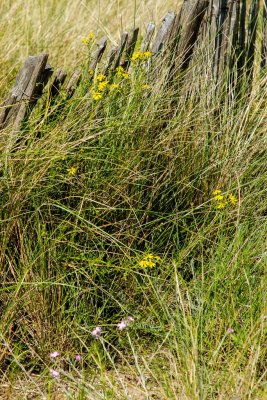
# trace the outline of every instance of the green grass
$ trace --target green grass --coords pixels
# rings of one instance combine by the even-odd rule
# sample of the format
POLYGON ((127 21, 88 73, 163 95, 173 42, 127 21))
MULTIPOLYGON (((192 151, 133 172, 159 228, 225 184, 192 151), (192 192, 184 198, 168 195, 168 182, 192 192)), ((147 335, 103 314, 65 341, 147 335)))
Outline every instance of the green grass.
MULTIPOLYGON (((71 100, 66 101, 63 93, 56 102, 57 111, 50 115, 45 96, 21 131, 13 133, 8 128, 0 134, 0 174, 0 249, 1 271, 0 306, 0 368, 1 374, 0 397, 11 399, 37 398, 57 399, 263 399, 267 397, 266 372, 266 326, 267 322, 266 293, 266 209, 266 79, 256 75, 250 95, 241 95, 229 103, 227 70, 218 87, 209 74, 206 52, 202 48, 186 74, 177 73, 172 86, 167 83, 168 70, 164 62, 157 69, 157 85, 143 67, 131 71, 130 79, 113 78, 121 87, 121 92, 105 93, 99 102, 92 101, 92 91, 85 78, 71 100), (219 210, 213 194, 214 189, 221 189, 225 199, 234 194, 237 201, 219 210), (162 258, 152 267, 142 268, 140 261, 149 253, 162 258), (132 315, 135 320, 120 332, 116 324, 132 315), (91 333, 96 326, 103 328, 100 338, 94 339, 91 333), (60 372, 60 378, 51 378, 50 368, 60 372), (55 350, 61 355, 53 361, 48 355, 55 350), (149 84, 152 89, 142 89, 143 84, 149 84), (74 361, 77 354, 81 355, 81 361, 74 361)), ((82 63, 85 74, 88 61, 84 52, 82 63)), ((247 83, 245 77, 242 84, 245 89, 247 83)))

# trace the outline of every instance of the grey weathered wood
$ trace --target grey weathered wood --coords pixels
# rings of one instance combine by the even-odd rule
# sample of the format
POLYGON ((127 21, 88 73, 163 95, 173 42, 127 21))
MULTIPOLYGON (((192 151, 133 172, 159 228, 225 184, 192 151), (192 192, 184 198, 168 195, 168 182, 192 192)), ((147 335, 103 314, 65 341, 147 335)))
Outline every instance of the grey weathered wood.
POLYGON ((66 85, 65 90, 67 99, 70 99, 73 95, 76 89, 80 82, 82 74, 81 69, 80 71, 79 69, 74 71, 66 85))
POLYGON ((60 89, 60 88, 64 83, 66 79, 67 75, 63 70, 59 70, 56 75, 50 87, 49 92, 49 101, 51 102, 58 96, 60 89))
POLYGON ((155 30, 155 25, 153 22, 149 22, 146 29, 146 33, 141 44, 141 51, 144 52, 148 51, 150 47, 150 44, 154 34, 155 30))
POLYGON ((246 59, 247 70, 250 76, 252 77, 253 73, 253 67, 255 55, 256 45, 256 36, 258 19, 259 9, 259 0, 253 0, 250 7, 250 11, 248 27, 247 49, 247 61, 246 59))
POLYGON ((47 62, 48 58, 48 54, 42 54, 38 56, 32 56, 28 58, 19 74, 13 87, 10 92, 0 116, 0 127, 3 128, 10 124, 14 129, 18 129, 22 121, 26 119, 30 114, 40 96, 42 95, 43 89, 52 73, 52 68, 47 62))
POLYGON ((239 55, 238 56, 238 73, 240 77, 241 72, 243 69, 245 64, 246 46, 246 12, 247 8, 246 5, 246 0, 241 0, 240 14, 239 29, 238 50, 239 55))
POLYGON ((227 65, 229 66, 232 61, 232 57, 234 53, 235 43, 237 42, 238 26, 237 0, 230 0, 228 4, 227 10, 227 14, 225 15, 222 27, 222 37, 220 51, 220 56, 218 62, 218 68, 217 72, 220 76, 227 65))
POLYGON ((106 61, 103 67, 102 72, 105 75, 107 75, 108 72, 111 68, 117 52, 118 50, 118 46, 113 46, 110 50, 107 57, 106 61))
POLYGON ((193 53, 194 46, 198 36, 201 23, 206 11, 208 4, 208 0, 188 0, 184 2, 184 6, 181 11, 180 20, 180 34, 179 43, 177 47, 177 63, 178 63, 177 67, 179 67, 183 70, 187 68, 193 53))
POLYGON ((93 73, 94 72, 104 53, 107 45, 107 40, 104 36, 104 38, 102 38, 98 44, 98 48, 92 58, 92 61, 90 65, 90 69, 93 73))
POLYGON ((174 12, 168 12, 164 19, 163 20, 160 28, 157 34, 153 44, 152 47, 152 54, 156 54, 163 49, 164 44, 167 45, 168 40, 172 31, 172 30, 176 15, 174 12))
POLYGON ((120 43, 117 50, 115 57, 114 64, 114 69, 115 69, 120 65, 120 61, 124 50, 127 42, 128 37, 128 33, 126 32, 122 32, 121 34, 121 38, 120 43))
POLYGON ((125 49, 124 57, 121 63, 121 65, 126 71, 129 67, 131 62, 131 58, 135 48, 138 37, 139 29, 137 26, 137 28, 133 28, 130 32, 128 36, 126 44, 125 49))

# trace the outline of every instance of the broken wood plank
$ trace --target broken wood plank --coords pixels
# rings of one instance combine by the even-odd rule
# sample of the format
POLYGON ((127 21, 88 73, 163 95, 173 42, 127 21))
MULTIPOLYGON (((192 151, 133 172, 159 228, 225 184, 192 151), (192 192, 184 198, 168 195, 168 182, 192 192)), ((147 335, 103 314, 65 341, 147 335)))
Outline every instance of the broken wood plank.
POLYGON ((65 89, 66 93, 66 98, 69 99, 72 97, 75 91, 81 80, 82 73, 80 69, 74 71, 66 85, 65 89))
POLYGON ((103 75, 107 75, 109 70, 111 69, 113 62, 115 58, 116 54, 118 50, 118 46, 113 46, 110 50, 108 54, 107 59, 103 67, 102 71, 103 75))
POLYGON ((52 103, 59 94, 60 88, 64 83, 66 79, 67 75, 63 70, 59 70, 56 75, 50 87, 49 92, 49 102, 52 103))
POLYGON ((227 14, 225 15, 222 27, 222 35, 220 50, 220 56, 218 62, 217 69, 217 73, 219 77, 223 72, 226 67, 230 67, 232 63, 233 58, 236 48, 235 44, 237 43, 238 27, 238 13, 237 0, 230 0, 228 4, 227 10, 227 14))
POLYGON ((177 47, 177 61, 176 65, 177 69, 185 70, 188 66, 193 53, 194 46, 198 36, 201 23, 207 9, 208 5, 208 0, 186 0, 184 6, 182 11, 181 9, 180 24, 181 24, 180 33, 179 43, 177 47))
POLYGON ((249 18, 248 26, 247 47, 247 54, 246 65, 248 73, 251 79, 253 75, 253 67, 255 55, 256 47, 256 37, 258 20, 259 8, 259 0, 253 0, 250 7, 249 18))
POLYGON ((51 66, 47 64, 48 54, 42 54, 38 56, 30 56, 26 61, 16 80, 15 84, 10 92, 0 116, 0 129, 4 128, 10 124, 14 129, 18 129, 23 120, 27 119, 38 100, 42 96, 43 89, 52 73, 53 72, 51 66))
POLYGON ((153 22, 149 22, 146 29, 146 33, 141 44, 141 46, 140 50, 143 52, 145 52, 149 50, 151 41, 153 37, 155 30, 155 25, 153 22))
POLYGON ((119 45, 115 56, 114 65, 114 69, 115 69, 120 65, 120 61, 125 47, 127 42, 128 37, 128 33, 126 32, 122 32, 121 36, 120 45, 119 45))
POLYGON ((168 12, 164 19, 163 20, 160 28, 157 34, 152 47, 152 54, 156 54, 161 51, 164 45, 167 45, 168 40, 170 36, 175 19, 176 15, 174 12, 168 12))
POLYGON ((90 71, 94 73, 98 64, 100 61, 105 51, 107 44, 107 40, 104 36, 104 38, 102 38, 98 44, 98 48, 92 58, 92 61, 90 65, 90 71))
POLYGON ((136 44, 138 38, 139 28, 137 27, 138 28, 133 28, 128 36, 126 44, 125 49, 124 57, 121 63, 121 65, 126 71, 129 67, 131 62, 131 58, 133 54, 136 44))

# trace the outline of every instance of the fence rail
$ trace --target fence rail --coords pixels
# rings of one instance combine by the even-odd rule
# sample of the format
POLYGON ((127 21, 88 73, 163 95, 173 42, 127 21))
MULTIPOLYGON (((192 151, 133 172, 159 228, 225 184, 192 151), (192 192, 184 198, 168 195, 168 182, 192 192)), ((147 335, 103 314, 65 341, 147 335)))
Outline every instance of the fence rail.
MULTIPOLYGON (((140 52, 150 51, 152 55, 151 65, 155 64, 165 56, 173 75, 187 69, 196 48, 206 42, 213 53, 212 74, 215 80, 219 80, 225 69, 231 69, 234 64, 239 72, 239 78, 243 74, 253 77, 257 35, 260 30, 261 50, 261 68, 266 68, 267 52, 267 0, 261 6, 259 0, 253 0, 247 13, 248 5, 247 0, 185 0, 179 13, 168 12, 157 32, 154 22, 148 23, 144 37, 142 38, 140 52), (258 23, 261 17, 263 23, 258 23)), ((48 54, 41 54, 27 59, 18 76, 15 83, 1 108, 0 117, 0 130, 10 126, 15 129, 19 129, 21 123, 29 117, 38 100, 43 94, 45 86, 50 82, 48 90, 50 107, 62 90, 65 94, 65 98, 69 99, 73 96, 82 79, 82 71, 77 68, 67 80, 67 74, 61 69, 55 74, 48 62, 48 54)), ((102 60, 107 50, 107 38, 101 38, 92 57, 89 71, 92 81, 95 70, 101 68, 102 74, 111 76, 120 65, 126 71, 130 68, 132 59, 138 40, 139 28, 134 28, 128 33, 122 32, 118 46, 112 46, 103 62, 102 60)))

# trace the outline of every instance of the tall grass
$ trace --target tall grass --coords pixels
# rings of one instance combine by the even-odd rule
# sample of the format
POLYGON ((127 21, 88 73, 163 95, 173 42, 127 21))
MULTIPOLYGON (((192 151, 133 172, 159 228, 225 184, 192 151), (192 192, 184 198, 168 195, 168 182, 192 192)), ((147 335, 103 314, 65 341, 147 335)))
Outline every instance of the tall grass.
MULTIPOLYGON (((119 92, 105 92, 101 101, 92 101, 92 91, 85 78, 71 100, 66 101, 63 94, 57 101, 53 114, 48 110, 45 97, 21 131, 14 133, 7 129, 1 132, 0 206, 1 210, 0 241, 1 275, 0 308, 1 312, 0 331, 1 338, 0 367, 2 378, 0 389, 2 398, 131 399, 262 399, 266 397, 266 208, 266 121, 265 78, 255 77, 252 93, 229 102, 227 71, 218 85, 206 70, 208 54, 201 49, 186 73, 176 73, 172 86, 168 85, 168 70, 164 61, 153 70, 157 75, 156 86, 144 66, 131 71, 129 79, 114 78, 121 88, 119 92), (213 192, 218 188, 226 199, 231 193, 237 200, 219 209, 213 192), (121 332, 116 324, 132 315, 134 320, 121 332), (139 261, 153 253, 154 266, 146 267, 139 261), (92 332, 98 325, 102 330, 100 338, 92 338, 92 332), (50 369, 60 373, 60 378, 52 378, 50 369), (61 355, 54 359, 48 355, 57 350, 61 355)), ((71 40, 67 36, 66 58, 71 66, 71 40)), ((62 1, 45 3, 60 10, 69 4, 62 1)), ((55 41, 52 45, 55 60, 59 60, 60 49, 55 41)), ((80 66, 86 71, 88 53, 85 49, 80 66)), ((33 20, 32 2, 27 2, 29 22, 33 20)), ((3 73, 3 82, 12 83, 8 73, 3 73)), ((13 58, 10 51, 7 63, 11 71, 13 58)), ((46 5, 40 1, 40 10, 46 5)))

